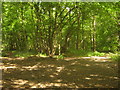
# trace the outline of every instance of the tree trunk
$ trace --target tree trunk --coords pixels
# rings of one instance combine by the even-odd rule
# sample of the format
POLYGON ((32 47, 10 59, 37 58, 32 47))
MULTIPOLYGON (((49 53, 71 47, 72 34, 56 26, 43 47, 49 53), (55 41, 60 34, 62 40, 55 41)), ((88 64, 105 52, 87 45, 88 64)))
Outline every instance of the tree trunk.
POLYGON ((84 15, 82 11, 82 47, 83 51, 85 48, 84 35, 84 25, 83 27, 84 15))
POLYGON ((94 15, 93 18, 93 51, 96 51, 96 19, 94 15))
POLYGON ((76 48, 78 51, 79 47, 79 37, 80 25, 80 10, 78 9, 79 10, 77 14, 78 14, 78 18, 77 21, 78 25, 76 38, 77 39, 76 42, 76 48))

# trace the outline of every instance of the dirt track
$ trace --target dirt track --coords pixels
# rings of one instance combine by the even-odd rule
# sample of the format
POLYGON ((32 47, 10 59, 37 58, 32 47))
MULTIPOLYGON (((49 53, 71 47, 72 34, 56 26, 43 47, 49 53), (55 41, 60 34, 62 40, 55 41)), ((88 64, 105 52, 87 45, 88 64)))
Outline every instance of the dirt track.
POLYGON ((117 62, 108 60, 101 59, 97 59, 73 58, 65 58, 64 60, 60 60, 49 58, 33 57, 29 57, 31 58, 2 58, 4 65, 2 66, 1 67, 3 71, 2 76, 3 74, 3 87, 24 88, 54 88, 58 87, 63 88, 117 88, 118 86, 118 71, 117 62))

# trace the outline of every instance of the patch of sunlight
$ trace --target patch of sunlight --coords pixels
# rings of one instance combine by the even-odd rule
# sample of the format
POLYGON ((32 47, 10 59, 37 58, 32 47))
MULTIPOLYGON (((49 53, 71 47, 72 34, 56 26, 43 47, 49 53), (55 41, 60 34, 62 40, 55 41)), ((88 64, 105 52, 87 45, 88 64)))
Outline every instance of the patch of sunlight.
POLYGON ((75 83, 71 83, 67 85, 70 86, 71 86, 75 88, 79 88, 75 83))
POLYGON ((58 79, 56 83, 45 82, 43 83, 38 83, 30 82, 26 80, 18 79, 20 80, 15 80, 13 81, 14 85, 13 87, 16 88, 24 88, 28 86, 30 88, 44 88, 53 87, 54 86, 59 87, 63 86, 68 87, 68 86, 72 88, 78 88, 77 84, 76 86, 75 83, 71 83, 67 84, 65 83, 61 83, 59 82, 63 81, 58 79), (23 87, 23 85, 24 85, 24 86, 23 87))
POLYGON ((110 68, 108 65, 107 68, 110 68))
POLYGON ((0 57, 0 59, 7 60, 24 60, 26 58, 24 57, 19 57, 17 58, 13 57, 15 58, 5 57, 0 57))
POLYGON ((38 69, 38 65, 33 65, 35 66, 23 66, 22 69, 33 70, 37 70, 38 69))
MULTIPOLYGON (((32 88, 44 88, 54 86, 60 87, 61 86, 68 86, 66 84, 58 83, 43 83, 33 84, 32 82, 31 87, 32 88)), ((30 85, 30 84, 29 83, 29 85, 30 85)))
POLYGON ((97 76, 99 75, 93 74, 89 75, 92 76, 97 76))
POLYGON ((67 84, 57 83, 51 83, 52 86, 57 86, 58 87, 63 86, 67 86, 67 84))
POLYGON ((32 87, 30 88, 37 88, 41 87, 42 88, 46 88, 40 84, 42 83, 34 84, 36 83, 30 83, 28 84, 32 87))
POLYGON ((114 79, 120 79, 117 77, 108 77, 114 79))
POLYGON ((12 68, 16 68, 18 67, 14 64, 10 64, 9 66, 3 66, 5 65, 0 66, 0 69, 2 69, 6 70, 12 68))
POLYGON ((86 77, 85 78, 85 79, 90 80, 92 78, 86 77))
POLYGON ((7 67, 2 68, 4 69, 14 68, 18 68, 15 66, 11 66, 7 67))
POLYGON ((80 87, 76 87, 79 88, 82 87, 80 88, 85 88, 85 86, 81 84, 80 87))
POLYGON ((90 57, 80 57, 83 59, 90 59, 90 57))
POLYGON ((95 62, 109 62, 106 60, 95 60, 95 62))
POLYGON ((16 84, 23 85, 29 81, 20 79, 18 80, 14 80, 13 83, 16 84))
POLYGON ((30 81, 29 85, 32 86, 35 84, 31 82, 30 81))
POLYGON ((111 58, 107 57, 103 57, 97 56, 92 56, 90 57, 81 57, 81 59, 88 59, 96 61, 105 62, 109 60, 111 58))
POLYGON ((48 69, 46 71, 50 72, 54 69, 48 69))
POLYGON ((13 58, 5 57, 1 57, 0 59, 9 60, 13 60, 13 58))
POLYGON ((103 87, 103 85, 97 84, 94 86, 99 87, 103 87))
POLYGON ((49 57, 45 54, 43 54, 39 53, 35 56, 40 57, 49 57))
POLYGON ((90 82, 89 85, 92 85, 90 82))
POLYGON ((71 9, 68 7, 65 8, 69 11, 71 9))
POLYGON ((19 60, 24 60, 26 58, 24 57, 20 57, 15 59, 19 60))
POLYGON ((55 65, 48 65, 48 67, 55 67, 55 65))
POLYGON ((103 62, 105 62, 111 58, 107 57, 104 57, 94 56, 89 57, 93 60, 103 62))
POLYGON ((73 69, 73 71, 76 71, 76 69, 73 69))
POLYGON ((54 75, 50 75, 51 78, 55 76, 54 75))
POLYGON ((16 64, 6 63, 7 65, 12 66, 16 66, 16 64))
POLYGON ((37 88, 39 86, 36 85, 34 86, 30 87, 32 88, 37 88))
POLYGON ((40 67, 43 67, 39 65, 41 64, 39 63, 35 64, 37 65, 31 66, 23 66, 21 70, 27 69, 28 70, 36 70, 40 67))
POLYGON ((2 84, 2 80, 0 80, 0 84, 2 84))
POLYGON ((54 86, 61 86, 63 84, 59 83, 55 83, 54 86))
POLYGON ((55 82, 61 82, 63 80, 57 79, 59 80, 55 80, 55 82))
POLYGON ((78 63, 76 60, 75 62, 71 63, 71 65, 74 65, 78 63))
POLYGON ((77 59, 81 59, 77 57, 70 57, 72 58, 68 57, 70 58, 64 58, 64 60, 68 61, 77 59))
POLYGON ((46 88, 48 86, 52 86, 52 84, 50 83, 38 83, 39 87, 44 88, 46 88))
POLYGON ((61 72, 62 69, 63 71, 64 67, 57 67, 57 71, 56 69, 57 72, 61 72))
POLYGON ((91 65, 87 64, 85 64, 86 67, 87 65, 87 67, 91 65))
POLYGON ((59 75, 58 73, 54 73, 52 74, 59 75))
POLYGON ((46 76, 44 75, 43 73, 42 77, 46 76))
POLYGON ((46 66, 45 65, 41 65, 41 66, 38 67, 40 68, 46 68, 46 66))

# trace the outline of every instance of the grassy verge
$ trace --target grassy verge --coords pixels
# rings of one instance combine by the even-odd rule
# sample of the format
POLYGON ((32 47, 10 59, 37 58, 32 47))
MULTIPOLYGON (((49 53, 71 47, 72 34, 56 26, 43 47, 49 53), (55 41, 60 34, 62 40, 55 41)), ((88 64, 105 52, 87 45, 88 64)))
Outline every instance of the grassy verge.
POLYGON ((78 57, 89 56, 87 57, 94 56, 104 56, 108 53, 105 53, 101 52, 103 53, 96 51, 94 52, 81 50, 71 50, 71 52, 70 50, 68 54, 67 52, 67 56, 71 56, 75 57, 73 56, 78 57))
POLYGON ((2 56, 5 57, 28 57, 33 55, 37 55, 37 53, 35 52, 22 51, 4 51, 3 53, 2 51, 2 56))
POLYGON ((120 53, 117 53, 115 54, 112 53, 110 54, 111 60, 116 61, 120 61, 120 53))
POLYGON ((87 56, 105 56, 106 54, 107 53, 103 53, 96 51, 94 52, 89 52, 88 51, 87 56))
MULTIPOLYGON (((55 55, 54 57, 58 59, 64 59, 64 57, 82 57, 86 56, 84 57, 89 56, 87 57, 96 56, 106 56, 111 58, 111 60, 116 61, 120 61, 120 52, 118 53, 119 52, 113 53, 105 53, 101 52, 103 53, 97 51, 93 52, 80 50, 71 50, 66 53, 59 55, 55 55)), ((39 53, 32 51, 31 52, 25 51, 10 51, 12 52, 9 51, 7 52, 3 52, 2 55, 4 57, 23 57, 36 56, 45 57, 48 55, 39 53)))

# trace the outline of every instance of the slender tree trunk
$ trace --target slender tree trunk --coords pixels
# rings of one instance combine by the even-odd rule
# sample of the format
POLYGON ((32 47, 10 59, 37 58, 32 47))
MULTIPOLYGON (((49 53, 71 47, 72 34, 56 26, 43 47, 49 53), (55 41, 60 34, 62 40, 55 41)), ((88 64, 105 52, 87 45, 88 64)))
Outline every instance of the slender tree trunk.
POLYGON ((93 51, 96 51, 96 19, 94 15, 93 18, 93 51))
POLYGON ((78 25, 76 38, 77 39, 76 42, 76 48, 78 51, 79 47, 79 37, 80 25, 80 10, 78 9, 79 10, 78 13, 78 20, 77 18, 78 22, 77 20, 78 25))
MULTIPOLYGON (((118 41, 117 45, 118 43, 117 47, 117 51, 120 51, 120 12, 117 11, 116 13, 117 17, 117 24, 118 22, 117 27, 117 32, 118 40, 116 41, 118 41)), ((118 5, 118 7, 119 7, 119 6, 118 5)))
POLYGON ((84 25, 83 27, 84 15, 82 11, 82 47, 83 51, 85 48, 84 35, 84 25))
POLYGON ((93 51, 93 43, 92 34, 92 30, 90 28, 90 50, 93 51))
POLYGON ((41 24, 40 26, 41 18, 40 16, 41 12, 39 5, 41 3, 37 2, 38 3, 34 4, 35 10, 35 14, 37 19, 36 22, 36 28, 35 35, 36 39, 35 37, 36 41, 36 50, 41 53, 41 49, 42 41, 42 31, 40 30, 41 24))
POLYGON ((48 35, 49 48, 49 56, 52 56, 53 48, 53 34, 51 28, 52 30, 51 23, 51 11, 49 9, 48 13, 49 11, 49 17, 50 23, 49 21, 50 25, 48 27, 48 34, 49 36, 48 35))

